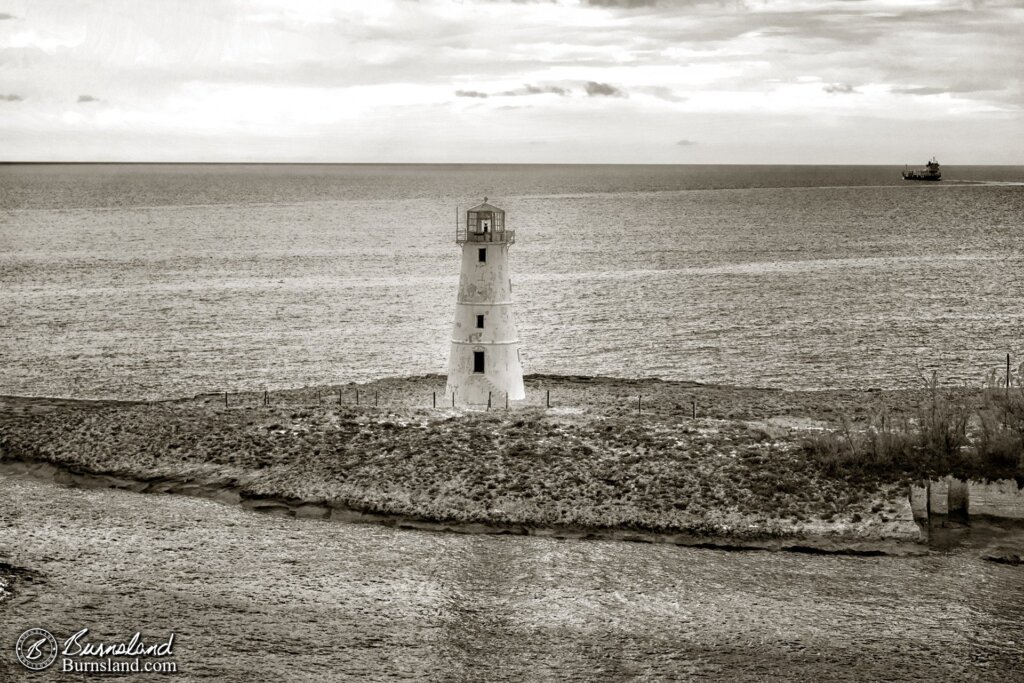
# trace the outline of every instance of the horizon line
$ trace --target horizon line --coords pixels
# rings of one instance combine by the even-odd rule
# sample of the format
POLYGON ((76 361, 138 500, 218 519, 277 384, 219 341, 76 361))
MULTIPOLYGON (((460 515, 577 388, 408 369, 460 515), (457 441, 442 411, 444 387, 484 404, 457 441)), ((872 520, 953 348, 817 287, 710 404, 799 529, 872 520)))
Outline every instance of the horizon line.
MULTIPOLYGON (((0 160, 0 166, 27 165, 258 165, 271 166, 275 165, 346 166, 377 166, 381 165, 404 166, 752 166, 757 167, 776 166, 839 167, 905 166, 917 164, 901 162, 848 163, 846 162, 796 163, 777 162, 739 163, 730 162, 718 163, 679 163, 657 162, 653 163, 631 162, 451 162, 437 161, 433 162, 413 161, 392 162, 388 161, 353 162, 347 161, 98 161, 94 160, 80 161, 0 160)), ((944 164, 946 165, 1008 167, 1020 167, 1024 164, 986 163, 944 164)))

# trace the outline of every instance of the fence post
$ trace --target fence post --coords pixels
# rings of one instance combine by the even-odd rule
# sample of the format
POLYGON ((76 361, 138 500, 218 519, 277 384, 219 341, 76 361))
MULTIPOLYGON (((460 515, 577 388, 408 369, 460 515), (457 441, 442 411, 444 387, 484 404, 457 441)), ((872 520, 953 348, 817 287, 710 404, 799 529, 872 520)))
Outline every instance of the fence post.
POLYGON ((356 405, 358 406, 360 402, 359 397, 359 390, 357 387, 355 391, 356 399, 356 405))
POLYGON ((375 391, 374 394, 374 405, 377 406, 378 404, 378 391, 375 391))
POLYGON ((695 401, 691 401, 692 411, 692 419, 696 419, 696 403, 695 401))
POLYGON ((224 401, 225 407, 228 407, 228 397, 227 392, 224 392, 224 401))
POLYGON ((505 408, 506 412, 508 410, 509 400, 507 392, 506 391, 505 398, 505 408))
POLYGON ((338 404, 340 405, 342 402, 342 392, 340 388, 338 390, 338 404))
POLYGON ((455 393, 453 390, 452 397, 452 408, 455 408, 455 393))
POLYGON ((488 394, 488 398, 487 409, 489 410, 491 407, 491 391, 489 391, 488 394))
POLYGON ((546 407, 550 409, 550 390, 549 388, 546 392, 546 407))
POLYGON ((269 391, 265 390, 264 395, 264 404, 265 406, 269 405, 269 399, 268 392, 269 391))
POLYGON ((638 414, 642 414, 642 396, 638 394, 638 414))
POLYGON ((318 405, 322 404, 322 399, 321 390, 318 389, 317 391, 318 405))
POLYGON ((432 402, 432 406, 436 409, 436 391, 433 392, 432 402))
POLYGON ((1007 353, 1006 358, 1006 388, 1009 389, 1010 385, 1010 355, 1011 354, 1007 353))

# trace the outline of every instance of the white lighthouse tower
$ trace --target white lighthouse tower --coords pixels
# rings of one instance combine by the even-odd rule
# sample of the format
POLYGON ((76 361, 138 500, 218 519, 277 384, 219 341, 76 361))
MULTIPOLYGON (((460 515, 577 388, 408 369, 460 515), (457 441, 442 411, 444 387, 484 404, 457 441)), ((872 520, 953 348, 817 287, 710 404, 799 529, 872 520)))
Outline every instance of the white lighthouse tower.
POLYGON ((486 404, 489 398, 494 401, 525 399, 525 392, 519 350, 519 341, 512 304, 512 285, 508 260, 509 247, 515 242, 515 231, 505 229, 505 211, 487 203, 486 196, 483 203, 467 210, 465 225, 457 224, 456 241, 462 248, 461 270, 449 360, 447 390, 459 403, 486 404))

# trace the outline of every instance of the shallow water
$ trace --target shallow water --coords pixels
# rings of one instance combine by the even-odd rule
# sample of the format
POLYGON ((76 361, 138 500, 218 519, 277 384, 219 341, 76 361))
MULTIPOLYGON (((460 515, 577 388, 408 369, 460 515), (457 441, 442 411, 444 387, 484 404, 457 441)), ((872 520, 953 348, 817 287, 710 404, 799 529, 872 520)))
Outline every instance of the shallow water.
POLYGON ((659 680, 697 674, 713 680, 1023 680, 1018 668, 1024 653, 1024 568, 982 562, 975 551, 934 552, 922 557, 848 557, 756 552, 728 552, 606 541, 565 541, 526 537, 469 536, 265 516, 203 500, 105 490, 73 490, 31 480, 0 478, 0 560, 41 572, 46 582, 35 587, 18 584, 15 598, 0 604, 0 675, 5 680, 36 680, 15 663, 7 645, 29 626, 42 625, 65 635, 89 626, 95 639, 126 637, 139 630, 155 640, 176 632, 177 680, 356 680, 659 680))
POLYGON ((1019 355, 1024 311, 1020 275, 1024 260, 1024 167, 943 169, 948 181, 927 184, 901 183, 896 167, 339 166, 11 166, 0 166, 0 326, 0 393, 100 397, 146 397, 298 386, 445 371, 458 268, 453 232, 454 211, 486 195, 505 209, 518 237, 511 255, 526 372, 644 376, 790 388, 916 385, 934 369, 948 381, 979 383, 988 370, 1002 368, 1007 351, 1019 355))

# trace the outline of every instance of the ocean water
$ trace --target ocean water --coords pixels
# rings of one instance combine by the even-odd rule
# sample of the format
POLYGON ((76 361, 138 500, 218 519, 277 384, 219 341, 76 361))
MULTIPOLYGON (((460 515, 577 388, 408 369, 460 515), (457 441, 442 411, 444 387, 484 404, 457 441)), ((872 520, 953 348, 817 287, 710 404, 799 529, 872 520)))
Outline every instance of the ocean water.
POLYGON ((14 661, 12 643, 30 626, 43 626, 64 637, 86 627, 96 641, 115 642, 141 630, 147 643, 165 639, 173 631, 179 672, 167 680, 240 681, 602 681, 1023 681, 1020 663, 1024 654, 1024 568, 983 562, 978 549, 931 553, 918 557, 853 557, 761 552, 734 552, 621 542, 463 535, 267 516, 204 500, 106 490, 63 489, 50 484, 0 476, 0 518, 14 516, 18 525, 0 525, 0 549, 7 548, 5 561, 39 572, 41 580, 16 586, 16 599, 0 606, 0 680, 40 681, 14 661), (52 520, 53 509, 64 511, 59 524, 52 520))
POLYGON ((989 370, 1024 359, 1024 167, 948 167, 942 183, 904 183, 897 167, 226 165, 0 165, 0 393, 100 397, 168 397, 208 391, 271 389, 445 371, 457 280, 456 213, 486 197, 503 208, 518 237, 511 255, 525 372, 655 377, 783 388, 915 386, 934 370, 948 383, 980 383, 989 370))
MULTIPOLYGON (((664 377, 778 387, 903 386, 936 369, 949 381, 974 381, 1022 350, 1021 234, 1024 217, 1024 168, 953 168, 940 184, 903 184, 895 167, 172 166, 9 166, 0 169, 0 393, 140 397, 292 386, 444 371, 457 280, 454 213, 486 196, 508 211, 520 328, 527 371, 664 377)), ((0 607, 0 680, 30 680, 13 658, 12 642, 27 627, 43 625, 65 635, 87 626, 98 639, 176 633, 180 680, 249 681, 255 671, 284 680, 850 680, 1020 680, 1024 595, 1021 568, 984 562, 978 547, 937 550, 912 558, 726 552, 662 545, 446 534, 263 516, 200 499, 70 489, 0 475, 0 558, 42 577, 0 607)))

